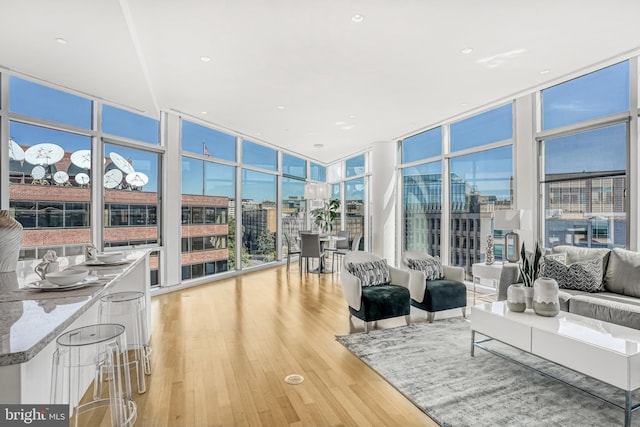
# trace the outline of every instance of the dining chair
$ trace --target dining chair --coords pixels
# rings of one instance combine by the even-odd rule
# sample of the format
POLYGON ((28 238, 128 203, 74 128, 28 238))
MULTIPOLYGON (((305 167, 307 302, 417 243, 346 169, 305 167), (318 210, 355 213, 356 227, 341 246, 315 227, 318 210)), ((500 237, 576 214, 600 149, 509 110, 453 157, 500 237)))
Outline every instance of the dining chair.
MULTIPOLYGON (((354 238, 352 242, 350 250, 349 251, 348 244, 347 245, 347 249, 341 249, 336 251, 333 255, 334 257, 336 256, 340 257, 340 256, 344 257, 347 253, 352 252, 358 251, 362 237, 362 233, 358 233, 354 238)), ((333 258, 332 261, 333 263, 333 258)))
POLYGON ((338 237, 344 237, 344 240, 337 240, 334 248, 328 248, 325 250, 332 252, 332 270, 337 271, 340 265, 335 263, 337 255, 340 262, 340 256, 343 256, 349 249, 349 236, 350 234, 348 230, 338 231, 338 237))
POLYGON ((289 272, 290 268, 290 261, 292 255, 298 255, 299 257, 298 262, 301 269, 301 262, 302 258, 300 255, 301 251, 297 243, 293 237, 286 233, 284 233, 285 241, 287 248, 287 266, 286 271, 289 272))
MULTIPOLYGON (((300 263, 304 258, 306 261, 306 271, 309 272, 309 258, 318 258, 319 262, 318 273, 319 275, 321 273, 320 262, 322 255, 320 240, 320 235, 316 233, 301 233, 300 258, 300 263)), ((300 274, 302 274, 303 267, 301 263, 300 274)))

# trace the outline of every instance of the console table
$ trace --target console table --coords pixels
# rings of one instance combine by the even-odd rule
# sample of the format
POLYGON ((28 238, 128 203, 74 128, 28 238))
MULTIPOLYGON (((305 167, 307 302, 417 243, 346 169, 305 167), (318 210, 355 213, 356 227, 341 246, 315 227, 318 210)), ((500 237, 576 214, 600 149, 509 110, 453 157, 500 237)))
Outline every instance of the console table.
MULTIPOLYGON (((145 293, 147 307, 150 303, 149 250, 124 251, 128 263, 117 267, 87 266, 91 274, 100 277, 99 285, 76 291, 50 292, 24 291, 25 285, 38 279, 33 268, 41 261, 19 262, 16 272, 0 273, 0 385, 0 402, 8 404, 49 404, 52 356, 56 346, 55 339, 63 332, 83 326, 97 323, 97 302, 100 297, 108 293, 124 291, 136 291, 145 293)), ((58 258, 61 268, 77 268, 84 260, 84 256, 58 258)), ((146 311, 150 325, 150 310, 146 311)))
POLYGON ((479 282, 483 279, 491 280, 496 293, 488 295, 493 295, 497 294, 498 290, 498 286, 500 279, 502 271, 502 263, 497 262, 489 265, 484 263, 476 263, 472 264, 473 286, 473 305, 477 304, 476 303, 476 286, 481 283, 479 282))

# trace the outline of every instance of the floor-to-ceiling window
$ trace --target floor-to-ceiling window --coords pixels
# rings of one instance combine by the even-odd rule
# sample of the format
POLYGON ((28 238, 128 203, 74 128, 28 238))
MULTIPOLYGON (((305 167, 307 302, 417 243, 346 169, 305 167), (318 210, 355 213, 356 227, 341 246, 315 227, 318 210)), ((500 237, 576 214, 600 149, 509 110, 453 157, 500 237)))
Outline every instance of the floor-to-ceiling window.
POLYGON ((277 205, 278 201, 276 193, 277 189, 277 151, 269 147, 245 140, 242 143, 242 161, 243 165, 242 174, 242 243, 248 254, 248 260, 242 267, 249 267, 273 261, 276 259, 276 237, 278 230, 277 205), (259 168, 260 170, 250 169, 246 167, 259 168))
POLYGON ((187 120, 182 120, 181 125, 182 166, 181 171, 182 194, 181 203, 182 216, 181 225, 181 250, 182 280, 188 280, 236 269, 235 254, 235 183, 236 137, 187 120))
POLYGON ((9 154, 10 180, 9 189, 10 209, 24 228, 20 259, 41 258, 46 251, 54 249, 59 256, 81 254, 85 245, 91 242, 91 197, 88 168, 91 161, 92 119, 93 103, 87 99, 13 76, 9 78, 10 108, 12 119, 9 123, 9 154), (81 169, 76 165, 81 163, 86 167, 81 169))
POLYGON ((414 165, 402 169, 403 250, 421 251, 436 256, 440 256, 441 219, 442 209, 442 161, 438 160, 425 163, 414 164, 421 161, 440 156, 442 152, 442 130, 440 126, 405 139, 401 144, 401 163, 414 165))
POLYGON ((543 90, 541 96, 542 131, 538 135, 541 150, 540 189, 542 196, 542 233, 544 246, 569 245, 592 247, 625 247, 627 243, 627 204, 626 200, 629 129, 630 85, 629 61, 625 61, 586 75, 543 90))
MULTIPOLYGON (((486 245, 486 237, 494 232, 491 219, 495 210, 512 208, 513 198, 513 156, 512 147, 513 125, 513 107, 510 103, 450 124, 450 145, 449 180, 451 246, 450 259, 451 264, 464 267, 469 274, 472 264, 480 261, 486 245)), ((498 238, 494 234, 496 258, 500 259, 503 251, 498 238)))

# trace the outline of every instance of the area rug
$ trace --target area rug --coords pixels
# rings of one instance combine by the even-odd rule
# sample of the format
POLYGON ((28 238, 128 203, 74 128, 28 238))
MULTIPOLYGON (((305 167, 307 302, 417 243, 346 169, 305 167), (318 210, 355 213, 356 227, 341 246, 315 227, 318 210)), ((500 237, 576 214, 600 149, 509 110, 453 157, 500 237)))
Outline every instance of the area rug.
MULTIPOLYGON (((429 323, 418 323, 406 326, 336 337, 338 341, 373 369, 423 411, 442 426, 448 427, 543 426, 581 427, 592 426, 624 426, 624 411, 616 407, 550 378, 477 348, 474 357, 470 356, 470 323, 464 318, 453 318, 429 323)), ((492 340, 487 346, 562 379, 622 404, 625 400, 623 391, 492 340)), ((632 416, 632 426, 640 426, 640 410, 632 416)), ((638 402, 640 394, 635 393, 634 403, 638 402)))

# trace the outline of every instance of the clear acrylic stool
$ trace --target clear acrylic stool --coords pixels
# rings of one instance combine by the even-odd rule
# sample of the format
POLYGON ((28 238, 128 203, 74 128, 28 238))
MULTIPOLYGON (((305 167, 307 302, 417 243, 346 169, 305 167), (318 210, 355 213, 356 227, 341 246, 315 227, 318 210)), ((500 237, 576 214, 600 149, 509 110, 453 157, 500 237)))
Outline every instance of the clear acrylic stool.
POLYGON ((128 328, 127 332, 128 349, 133 351, 134 358, 129 360, 129 366, 135 367, 137 377, 138 393, 141 394, 146 391, 146 384, 145 375, 151 374, 151 366, 150 362, 151 348, 146 344, 147 330, 145 295, 141 292, 128 291, 124 292, 118 292, 101 297, 98 310, 98 321, 101 323, 114 322, 124 324, 128 328))
POLYGON ((78 328, 64 333, 56 339, 57 347, 53 356, 51 391, 51 404, 70 404, 71 417, 75 417, 75 426, 84 425, 79 420, 81 413, 100 407, 109 406, 112 427, 126 427, 134 425, 137 415, 137 408, 132 396, 129 369, 125 368, 128 364, 128 360, 125 327, 119 324, 98 324, 78 328), (93 394, 92 399, 85 398, 85 392, 90 385, 93 380, 93 394), (108 396, 103 396, 103 382, 108 382, 108 396))

